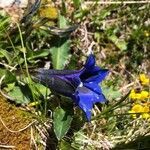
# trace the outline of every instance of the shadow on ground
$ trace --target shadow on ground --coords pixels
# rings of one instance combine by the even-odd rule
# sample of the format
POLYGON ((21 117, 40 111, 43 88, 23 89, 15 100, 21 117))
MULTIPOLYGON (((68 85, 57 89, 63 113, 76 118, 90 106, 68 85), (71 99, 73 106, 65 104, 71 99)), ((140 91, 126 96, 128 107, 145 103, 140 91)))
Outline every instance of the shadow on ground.
POLYGON ((139 137, 134 141, 130 142, 126 144, 122 143, 116 145, 112 150, 150 150, 150 135, 146 136, 143 136, 139 137))

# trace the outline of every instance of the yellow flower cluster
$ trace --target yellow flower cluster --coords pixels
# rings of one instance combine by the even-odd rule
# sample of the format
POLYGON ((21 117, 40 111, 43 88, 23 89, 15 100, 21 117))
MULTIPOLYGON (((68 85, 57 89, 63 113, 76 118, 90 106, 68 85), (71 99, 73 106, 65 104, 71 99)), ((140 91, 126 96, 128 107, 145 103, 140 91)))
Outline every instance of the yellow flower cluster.
MULTIPOLYGON (((131 90, 129 97, 130 99, 135 100, 132 102, 134 102, 132 107, 130 111, 128 112, 131 113, 132 113, 132 117, 135 118, 140 117, 144 119, 150 119, 150 103, 148 102, 150 97, 150 96, 149 92, 145 90, 141 90, 140 92, 133 89, 134 90, 131 90)), ((141 85, 145 86, 144 87, 149 85, 150 80, 145 74, 141 74, 140 73, 139 78, 141 85)))
POLYGON ((133 99, 133 100, 137 99, 142 100, 148 98, 149 98, 149 93, 148 92, 144 90, 140 92, 136 92, 133 88, 133 90, 131 90, 131 92, 129 96, 129 98, 133 99))
POLYGON ((140 74, 139 77, 140 81, 142 85, 149 85, 150 83, 150 79, 148 78, 149 77, 144 74, 140 74))
POLYGON ((140 104, 134 104, 132 108, 129 112, 129 113, 133 113, 132 116, 133 118, 137 118, 137 116, 139 116, 144 119, 149 119, 150 117, 150 109, 149 104, 146 103, 142 105, 140 104))

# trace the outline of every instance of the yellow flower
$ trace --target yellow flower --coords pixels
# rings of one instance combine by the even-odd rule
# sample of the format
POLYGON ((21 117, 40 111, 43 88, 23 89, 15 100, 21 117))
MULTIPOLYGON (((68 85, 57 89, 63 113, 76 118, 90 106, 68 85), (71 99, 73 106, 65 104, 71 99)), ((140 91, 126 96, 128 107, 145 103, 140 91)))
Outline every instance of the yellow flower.
POLYGON ((131 90, 129 97, 129 98, 134 99, 141 99, 141 100, 145 99, 149 97, 149 93, 147 91, 143 91, 139 93, 136 93, 135 90, 131 90))
POLYGON ((149 77, 144 74, 140 74, 139 77, 140 80, 142 85, 149 85, 150 79, 148 78, 149 77))
POLYGON ((150 114, 146 113, 143 113, 142 116, 143 119, 147 119, 150 118, 150 114))
POLYGON ((135 104, 132 108, 132 111, 136 112, 134 113, 139 113, 143 112, 143 106, 139 104, 135 104))
POLYGON ((139 94, 141 94, 141 99, 144 99, 149 97, 149 93, 147 91, 143 91, 139 94))
POLYGON ((145 113, 150 112, 150 109, 148 105, 146 104, 143 108, 143 112, 147 112, 145 113))
POLYGON ((138 93, 135 93, 135 90, 131 90, 129 97, 129 98, 134 99, 140 99, 141 97, 142 96, 138 93))
POLYGON ((145 112, 141 115, 143 119, 147 119, 150 118, 150 109, 148 105, 148 104, 147 102, 143 108, 143 112, 145 112))
POLYGON ((137 118, 137 114, 133 114, 136 113, 140 113, 143 109, 143 108, 140 104, 136 104, 136 106, 135 104, 129 112, 130 114, 131 112, 131 114, 134 119, 137 118))
POLYGON ((143 106, 139 104, 135 104, 129 112, 130 114, 131 112, 133 118, 137 118, 137 114, 132 114, 133 113, 141 113, 139 116, 144 119, 146 119, 150 118, 150 110, 148 104, 147 103, 143 105, 145 106, 143 106))

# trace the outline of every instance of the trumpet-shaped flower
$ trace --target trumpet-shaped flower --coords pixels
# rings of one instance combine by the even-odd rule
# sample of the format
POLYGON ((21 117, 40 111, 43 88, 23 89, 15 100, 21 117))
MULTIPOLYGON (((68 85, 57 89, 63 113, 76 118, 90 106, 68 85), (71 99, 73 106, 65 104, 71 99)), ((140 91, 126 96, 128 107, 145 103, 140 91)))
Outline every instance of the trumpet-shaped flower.
POLYGON ((101 89, 98 84, 105 78, 108 73, 108 69, 102 69, 99 67, 95 65, 95 57, 91 54, 88 58, 83 68, 79 70, 51 70, 53 69, 47 70, 43 69, 39 69, 36 77, 39 82, 44 85, 51 89, 51 90, 56 92, 62 95, 72 98, 76 105, 80 107, 83 111, 85 114, 87 119, 90 121, 91 117, 91 111, 95 103, 98 102, 104 103, 106 101, 101 89))

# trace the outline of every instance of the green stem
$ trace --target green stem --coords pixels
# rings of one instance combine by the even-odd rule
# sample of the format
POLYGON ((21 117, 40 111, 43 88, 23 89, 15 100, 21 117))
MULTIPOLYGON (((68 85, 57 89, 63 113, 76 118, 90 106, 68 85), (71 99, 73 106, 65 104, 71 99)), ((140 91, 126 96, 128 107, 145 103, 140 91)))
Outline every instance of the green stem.
POLYGON ((113 105, 109 107, 101 113, 98 115, 92 118, 91 120, 96 120, 94 119, 102 118, 102 116, 109 112, 114 110, 114 108, 115 110, 117 106, 127 99, 130 93, 130 90, 120 101, 113 105))
POLYGON ((23 38, 22 36, 20 27, 18 23, 17 22, 17 26, 18 28, 21 41, 21 44, 23 52, 24 59, 25 63, 26 71, 28 77, 28 81, 31 82, 31 78, 29 73, 27 61, 26 56, 26 50, 24 45, 23 38))

